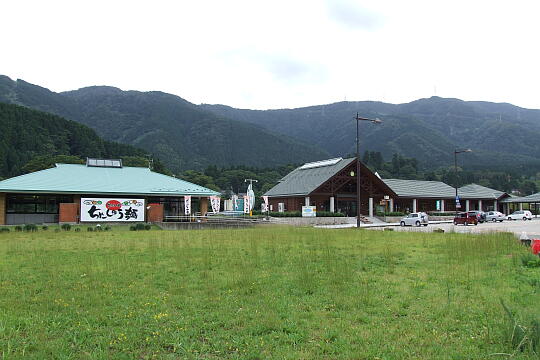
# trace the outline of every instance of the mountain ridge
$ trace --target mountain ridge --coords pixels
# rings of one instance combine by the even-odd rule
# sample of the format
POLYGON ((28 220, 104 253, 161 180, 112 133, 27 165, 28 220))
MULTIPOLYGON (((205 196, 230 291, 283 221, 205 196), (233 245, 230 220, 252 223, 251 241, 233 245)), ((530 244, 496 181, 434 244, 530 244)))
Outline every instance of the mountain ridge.
POLYGON ((327 152, 284 134, 278 134, 269 129, 257 125, 226 118, 208 111, 177 96, 159 91, 145 92, 133 91, 124 91, 114 87, 96 86, 58 93, 53 92, 45 88, 30 84, 22 80, 13 81, 7 77, 0 77, 0 102, 14 103, 65 117, 91 127, 101 136, 107 140, 120 142, 140 147, 162 159, 169 168, 177 172, 189 169, 203 169, 210 165, 226 166, 235 165, 258 166, 272 166, 309 161, 328 156, 327 152))
POLYGON ((201 169, 211 165, 225 166, 240 165, 269 167, 289 163, 300 163, 330 157, 345 156, 355 152, 356 125, 354 119, 355 114, 366 117, 383 119, 382 125, 360 122, 361 151, 380 151, 387 160, 395 153, 418 159, 423 168, 447 167, 453 164, 453 151, 457 148, 469 148, 473 149, 464 162, 467 166, 504 169, 513 168, 540 167, 540 160, 534 155, 540 153, 540 145, 535 141, 540 135, 540 110, 523 108, 507 103, 493 103, 485 101, 466 101, 455 98, 430 97, 399 104, 393 104, 376 101, 346 101, 298 108, 261 110, 241 109, 219 104, 194 104, 178 96, 159 91, 142 92, 133 90, 125 91, 111 86, 93 86, 57 93, 21 80, 15 81, 0 75, 0 101, 20 103, 25 106, 57 114, 92 127, 105 139, 134 145, 165 159, 168 166, 174 170, 201 169))
POLYGON ((373 101, 341 102, 293 109, 277 110, 243 110, 221 105, 201 105, 206 109, 222 115, 271 127, 277 132, 285 132, 301 139, 309 138, 333 156, 355 152, 355 130, 354 115, 358 112, 361 116, 384 119, 381 125, 375 125, 364 122, 360 123, 361 149, 381 151, 387 160, 395 152, 418 159, 425 167, 451 166, 454 148, 471 147, 475 152, 468 155, 467 163, 476 166, 485 166, 484 158, 499 159, 497 166, 509 166, 514 161, 519 164, 528 163, 540 164, 533 154, 540 152, 540 148, 534 140, 540 133, 540 110, 522 108, 506 103, 491 103, 483 101, 469 102, 453 98, 432 97, 401 104, 391 104, 373 101), (520 148, 516 158, 512 159, 507 155, 514 148, 520 148), (440 156, 431 156, 432 146, 427 145, 436 145, 440 156), (501 143, 508 143, 508 149, 501 149, 501 143), (324 138, 317 135, 325 133, 324 138), (495 133, 497 139, 493 139, 495 133))

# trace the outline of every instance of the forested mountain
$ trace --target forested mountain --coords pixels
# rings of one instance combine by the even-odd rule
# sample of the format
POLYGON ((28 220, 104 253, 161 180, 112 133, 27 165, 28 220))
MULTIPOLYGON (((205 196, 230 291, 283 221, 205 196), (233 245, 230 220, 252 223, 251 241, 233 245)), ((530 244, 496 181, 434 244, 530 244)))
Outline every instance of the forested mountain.
POLYGON ((22 105, 36 109, 53 113, 89 126, 105 139, 133 145, 144 149, 162 159, 168 167, 176 172, 188 169, 202 169, 210 165, 241 165, 270 167, 283 164, 309 161, 327 157, 327 152, 319 148, 307 145, 286 135, 278 135, 260 126, 240 121, 228 119, 205 110, 176 96, 160 92, 123 91, 117 88, 97 86, 61 93, 55 93, 41 87, 20 80, 14 81, 4 76, 0 76, 0 101, 22 105))
POLYGON ((355 126, 354 115, 383 119, 383 124, 360 123, 361 150, 380 151, 387 161, 395 154, 418 159, 419 169, 434 169, 452 165, 454 148, 472 148, 473 152, 460 156, 460 161, 465 168, 499 170, 534 173, 540 171, 540 160, 537 156, 540 152, 540 110, 523 109, 510 104, 468 101, 435 97, 398 105, 370 101, 344 102, 293 109, 267 110, 263 111, 238 109, 222 105, 195 105, 177 96, 159 92, 123 91, 117 88, 98 86, 61 93, 56 93, 21 80, 13 81, 7 77, 0 75, 0 101, 18 104, 53 113, 89 126, 105 139, 135 145, 163 159, 172 170, 178 173, 189 169, 200 170, 212 165, 223 167, 237 166, 266 167, 317 160, 333 156, 345 156, 355 153, 355 126))
POLYGON ((453 164, 453 149, 458 148, 471 148, 474 152, 466 155, 465 165, 498 169, 540 167, 540 161, 537 156, 540 152, 540 110, 523 109, 512 105, 484 102, 467 102, 460 100, 434 97, 398 105, 376 102, 344 102, 303 108, 259 111, 238 109, 222 105, 201 105, 206 109, 221 115, 271 128, 275 131, 285 133, 303 140, 308 140, 326 150, 332 155, 349 154, 355 152, 355 122, 353 118, 357 112, 363 117, 382 118, 383 124, 360 122, 361 148, 381 152, 386 159, 391 159, 393 152, 418 159, 419 163, 430 168, 453 164))
POLYGON ((0 178, 4 178, 19 175, 25 172, 36 170, 52 165, 55 160, 61 162, 80 162, 87 157, 121 158, 126 156, 133 160, 140 159, 145 155, 144 151, 131 146, 102 140, 93 130, 81 124, 61 118, 57 116, 15 105, 0 103, 0 163, 0 178))

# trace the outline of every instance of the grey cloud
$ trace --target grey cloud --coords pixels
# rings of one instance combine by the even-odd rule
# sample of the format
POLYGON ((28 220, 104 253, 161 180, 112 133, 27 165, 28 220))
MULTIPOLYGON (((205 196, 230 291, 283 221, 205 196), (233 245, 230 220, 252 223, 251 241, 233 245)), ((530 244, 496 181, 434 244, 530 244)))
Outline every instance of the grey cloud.
POLYGON ((354 29, 368 30, 370 31, 375 30, 383 25, 383 19, 381 15, 358 4, 358 1, 352 0, 327 0, 326 3, 328 11, 329 17, 336 22, 343 26, 354 29))
POLYGON ((283 56, 266 56, 262 59, 262 63, 269 72, 277 79, 283 81, 289 81, 293 82, 298 81, 314 81, 321 80, 325 77, 326 71, 320 66, 307 63, 283 56))
POLYGON ((232 63, 237 63, 238 58, 256 64, 265 71, 271 74, 273 78, 279 81, 290 83, 309 82, 321 82, 325 80, 327 76, 327 69, 322 65, 301 60, 285 54, 269 53, 247 48, 242 49, 236 49, 225 53, 221 53, 221 58, 232 63))

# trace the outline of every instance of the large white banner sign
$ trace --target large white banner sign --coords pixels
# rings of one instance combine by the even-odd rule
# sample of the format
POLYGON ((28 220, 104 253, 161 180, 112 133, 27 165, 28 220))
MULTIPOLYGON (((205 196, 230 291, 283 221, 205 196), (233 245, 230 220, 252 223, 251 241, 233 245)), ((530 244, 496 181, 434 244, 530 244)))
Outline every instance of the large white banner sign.
POLYGON ((110 198, 81 198, 81 203, 80 222, 138 222, 145 221, 145 199, 110 198))
POLYGON ((215 214, 219 213, 220 209, 220 197, 216 196, 210 196, 210 200, 212 209, 212 212, 215 214))

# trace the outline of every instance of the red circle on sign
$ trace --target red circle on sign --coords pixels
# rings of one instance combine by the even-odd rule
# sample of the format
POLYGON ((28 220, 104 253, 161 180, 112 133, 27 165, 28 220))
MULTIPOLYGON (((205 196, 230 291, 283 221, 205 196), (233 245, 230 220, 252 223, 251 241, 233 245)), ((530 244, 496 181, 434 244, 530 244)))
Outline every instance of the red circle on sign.
POLYGON ((111 200, 106 203, 106 208, 109 210, 120 210, 121 208, 121 204, 119 201, 115 200, 111 200))

